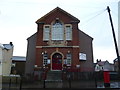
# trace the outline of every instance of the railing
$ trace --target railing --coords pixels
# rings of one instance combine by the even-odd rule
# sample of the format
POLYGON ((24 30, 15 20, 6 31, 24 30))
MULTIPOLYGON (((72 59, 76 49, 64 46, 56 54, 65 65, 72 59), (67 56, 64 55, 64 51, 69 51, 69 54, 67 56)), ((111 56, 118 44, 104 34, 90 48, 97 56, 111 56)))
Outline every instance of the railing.
MULTIPOLYGON (((27 77, 24 77, 24 76, 16 78, 14 77, 15 78, 7 77, 6 80, 8 81, 3 80, 3 90, 6 89, 6 90, 11 89, 19 90, 30 89, 48 88, 105 88, 104 85, 104 81, 103 74, 102 70, 101 72, 80 72, 74 71, 74 72, 70 70, 70 71, 66 69, 62 71, 62 76, 61 74, 62 80, 60 81, 61 80, 57 81, 47 81, 45 77, 43 77, 44 75, 42 76, 43 73, 46 74, 47 74, 47 72, 45 73, 42 71, 41 76, 38 76, 42 78, 34 79, 36 78, 32 75, 28 77, 30 78, 27 77)), ((110 72, 110 79, 111 87, 109 88, 120 88, 120 78, 117 77, 119 77, 117 73, 115 72, 110 72)))

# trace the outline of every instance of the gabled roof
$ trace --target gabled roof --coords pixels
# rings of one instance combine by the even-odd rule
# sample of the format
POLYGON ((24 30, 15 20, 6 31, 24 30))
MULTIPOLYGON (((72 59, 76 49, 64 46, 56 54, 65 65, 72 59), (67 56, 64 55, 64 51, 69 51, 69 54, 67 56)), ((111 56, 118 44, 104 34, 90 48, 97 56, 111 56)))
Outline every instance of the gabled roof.
POLYGON ((98 61, 98 63, 97 64, 101 66, 105 65, 105 63, 109 63, 110 64, 107 60, 105 61, 98 61))
POLYGON ((79 28, 79 32, 80 32, 93 40, 93 38, 81 30, 79 28))
POLYGON ((100 61, 99 60, 98 65, 103 66, 105 63, 105 61, 100 61))
POLYGON ((27 40, 28 40, 33 37, 36 37, 37 35, 37 33, 34 33, 34 34, 27 38, 27 40))
POLYGON ((80 22, 80 20, 75 17, 62 9, 58 7, 57 7, 51 11, 36 21, 36 23, 38 23, 46 17, 51 14, 55 12, 56 11, 62 11, 60 12, 64 13, 73 19, 77 22, 80 22))

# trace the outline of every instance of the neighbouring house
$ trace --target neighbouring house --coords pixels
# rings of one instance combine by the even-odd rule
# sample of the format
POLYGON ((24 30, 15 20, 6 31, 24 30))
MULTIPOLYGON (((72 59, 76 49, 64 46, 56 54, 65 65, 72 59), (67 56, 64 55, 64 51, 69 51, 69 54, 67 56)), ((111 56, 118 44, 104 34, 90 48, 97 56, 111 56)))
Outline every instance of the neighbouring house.
POLYGON ((73 71, 74 72, 78 67, 80 72, 92 72, 94 71, 93 60, 93 48, 92 44, 93 38, 88 35, 79 29, 78 25, 80 21, 80 20, 70 14, 62 9, 58 7, 57 7, 51 11, 36 21, 37 27, 37 32, 28 38, 27 37, 28 43, 27 49, 26 64, 26 68, 25 73, 28 74, 33 74, 34 72, 38 72, 39 75, 39 72, 40 68, 45 67, 49 68, 50 71, 59 71, 63 70, 64 67, 70 67, 71 71, 73 71))
POLYGON ((22 56, 13 56, 12 59, 12 65, 11 70, 11 74, 24 75, 25 71, 25 69, 26 57, 22 56))
POLYGON ((114 61, 114 69, 115 71, 119 71, 119 67, 118 64, 119 66, 118 61, 117 57, 114 61))
POLYGON ((106 61, 97 60, 97 63, 95 65, 95 71, 114 71, 114 64, 109 63, 106 59, 106 61))
POLYGON ((2 69, 0 69, 0 70, 2 70, 2 71, 0 71, 0 74, 2 74, 3 76, 7 76, 10 75, 10 71, 11 71, 12 55, 13 55, 13 48, 15 47, 13 46, 12 42, 10 42, 9 44, 0 44, 0 60, 1 60, 0 62, 2 62, 0 63, 0 68, 2 68, 2 69), (2 73, 1 72, 2 72, 2 73))

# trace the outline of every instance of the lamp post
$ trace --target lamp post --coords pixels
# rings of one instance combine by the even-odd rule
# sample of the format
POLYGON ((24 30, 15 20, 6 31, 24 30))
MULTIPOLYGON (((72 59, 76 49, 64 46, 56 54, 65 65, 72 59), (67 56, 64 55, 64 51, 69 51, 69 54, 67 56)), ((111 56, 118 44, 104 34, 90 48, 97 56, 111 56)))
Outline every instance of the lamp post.
POLYGON ((109 6, 107 6, 107 8, 109 16, 110 22, 111 24, 113 37, 115 46, 117 56, 118 62, 118 72, 120 75, 120 58, 118 49, 117 44, 115 33, 113 24, 111 15, 109 6))

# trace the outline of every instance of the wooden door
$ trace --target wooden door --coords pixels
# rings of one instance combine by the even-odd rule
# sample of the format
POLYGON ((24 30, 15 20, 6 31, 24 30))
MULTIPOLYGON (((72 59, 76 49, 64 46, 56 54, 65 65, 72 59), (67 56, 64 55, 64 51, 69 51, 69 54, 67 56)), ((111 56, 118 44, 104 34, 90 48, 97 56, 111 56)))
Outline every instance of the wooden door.
POLYGON ((52 70, 62 70, 62 55, 58 53, 55 53, 52 57, 52 70))

